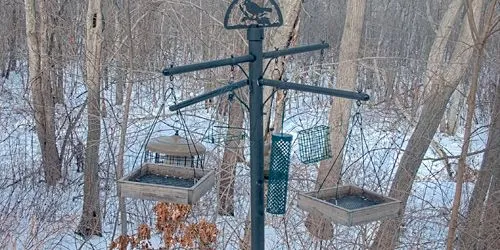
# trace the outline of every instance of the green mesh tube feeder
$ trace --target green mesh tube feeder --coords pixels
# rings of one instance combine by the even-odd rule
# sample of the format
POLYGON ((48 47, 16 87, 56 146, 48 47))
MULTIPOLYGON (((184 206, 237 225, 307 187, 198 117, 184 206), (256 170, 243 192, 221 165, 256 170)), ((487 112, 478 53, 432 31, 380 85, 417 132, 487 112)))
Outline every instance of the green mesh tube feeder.
POLYGON ((298 132, 299 158, 303 163, 308 164, 318 162, 332 157, 330 142, 329 133, 329 127, 324 125, 314 127, 298 132))
POLYGON ((288 178, 292 140, 293 136, 289 134, 281 133, 271 135, 272 136, 271 159, 270 164, 267 200, 267 205, 266 212, 273 214, 284 214, 286 209, 287 192, 288 184, 288 178))

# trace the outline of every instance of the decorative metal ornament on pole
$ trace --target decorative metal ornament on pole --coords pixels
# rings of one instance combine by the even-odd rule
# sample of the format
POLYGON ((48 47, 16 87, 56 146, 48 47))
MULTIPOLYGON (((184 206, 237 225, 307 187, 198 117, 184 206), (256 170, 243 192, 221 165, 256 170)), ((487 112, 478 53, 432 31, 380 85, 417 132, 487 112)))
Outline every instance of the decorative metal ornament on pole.
POLYGON ((329 48, 328 44, 324 42, 318 44, 267 52, 263 52, 264 27, 278 27, 284 24, 281 11, 275 0, 266 0, 262 6, 250 0, 233 0, 225 14, 224 25, 225 29, 247 29, 248 55, 217 60, 182 66, 165 68, 162 73, 167 76, 224 66, 232 66, 242 63, 249 63, 249 72, 248 79, 238 81, 169 107, 172 112, 219 95, 236 90, 247 85, 249 86, 250 110, 250 160, 251 192, 251 248, 255 250, 261 250, 265 248, 264 229, 265 225, 264 192, 264 145, 263 122, 263 86, 271 86, 281 89, 291 89, 357 100, 367 101, 370 96, 362 93, 344 90, 340 90, 280 81, 269 79, 263 79, 263 60, 288 55, 320 50, 329 48))
POLYGON ((225 14, 224 23, 224 27, 229 30, 234 29, 240 29, 272 27, 280 27, 283 23, 283 19, 281 11, 277 3, 273 0, 265 1, 264 5, 262 6, 250 0, 233 0, 225 14))

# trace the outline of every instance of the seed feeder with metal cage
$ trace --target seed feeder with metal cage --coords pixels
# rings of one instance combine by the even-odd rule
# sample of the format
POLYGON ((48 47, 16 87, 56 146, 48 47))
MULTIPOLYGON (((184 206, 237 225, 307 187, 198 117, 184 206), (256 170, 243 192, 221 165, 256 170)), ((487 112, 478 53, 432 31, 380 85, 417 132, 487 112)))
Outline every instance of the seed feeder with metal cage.
POLYGON ((142 199, 184 204, 194 204, 206 193, 211 189, 215 182, 215 171, 203 168, 203 161, 205 153, 205 148, 202 144, 190 141, 176 134, 172 136, 161 136, 150 140, 146 147, 145 162, 139 169, 122 178, 118 182, 122 196, 142 199))
POLYGON ((303 163, 308 164, 317 162, 328 159, 332 157, 329 134, 329 127, 324 125, 318 126, 303 130, 298 132, 299 158, 303 163))
POLYGON ((286 209, 287 194, 288 186, 288 178, 290 163, 290 158, 293 135, 282 133, 272 134, 272 139, 271 156, 268 182, 267 205, 266 212, 273 214, 284 214, 286 209))

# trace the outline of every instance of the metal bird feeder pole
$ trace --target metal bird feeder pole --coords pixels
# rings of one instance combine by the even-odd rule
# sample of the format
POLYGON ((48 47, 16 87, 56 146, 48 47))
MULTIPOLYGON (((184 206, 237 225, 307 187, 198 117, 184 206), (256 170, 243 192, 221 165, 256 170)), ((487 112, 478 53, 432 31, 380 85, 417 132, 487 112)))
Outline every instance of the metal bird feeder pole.
POLYGON ((251 187, 251 245, 252 249, 265 249, 264 242, 264 229, 265 225, 264 204, 264 155, 263 122, 263 91, 259 81, 262 76, 263 64, 263 48, 262 43, 264 36, 264 32, 263 28, 250 27, 247 32, 247 38, 249 42, 249 53, 255 56, 255 61, 250 63, 249 67, 250 115, 250 165, 251 187))
POLYGON ((164 69, 162 73, 167 76, 224 66, 228 66, 243 63, 249 63, 249 75, 247 80, 235 82, 169 107, 172 112, 180 109, 248 85, 250 93, 250 141, 251 211, 251 249, 260 250, 265 248, 264 226, 265 228, 264 201, 264 149, 263 126, 263 86, 271 86, 281 89, 290 89, 333 96, 350 99, 366 101, 370 97, 366 94, 349 91, 278 81, 269 79, 263 79, 263 60, 276 57, 313 51, 326 49, 330 46, 325 43, 267 52, 263 52, 264 27, 278 27, 282 25, 283 21, 280 9, 274 0, 269 0, 261 7, 249 0, 233 0, 226 13, 224 23, 225 29, 247 29, 248 55, 176 67, 171 66, 164 69))

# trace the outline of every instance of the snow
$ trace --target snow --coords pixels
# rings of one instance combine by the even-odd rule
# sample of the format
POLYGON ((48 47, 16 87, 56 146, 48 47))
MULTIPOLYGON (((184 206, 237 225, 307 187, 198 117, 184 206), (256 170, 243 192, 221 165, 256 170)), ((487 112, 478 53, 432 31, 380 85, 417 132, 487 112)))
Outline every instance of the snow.
MULTIPOLYGON (((114 171, 114 156, 118 150, 119 124, 122 111, 120 107, 108 106, 108 116, 104 119, 101 146, 100 166, 103 237, 95 237, 85 240, 73 233, 80 219, 83 199, 82 173, 77 173, 74 163, 64 167, 66 177, 60 185, 54 188, 46 188, 42 177, 38 144, 24 83, 27 76, 12 73, 10 79, 2 83, 2 91, 0 95, 0 145, 2 170, 0 174, 0 247, 27 249, 105 249, 118 234, 117 217, 117 202, 114 171)), ((363 146, 359 128, 353 128, 353 135, 347 148, 343 178, 347 182, 363 186, 368 189, 387 194, 397 168, 397 164, 411 132, 410 126, 404 122, 377 115, 376 111, 363 107, 363 131, 367 143, 363 146)), ((296 193, 313 190, 317 172, 318 164, 305 165, 300 163, 297 156, 298 144, 294 140, 291 165, 287 211, 283 216, 266 214, 266 249, 302 249, 323 247, 329 249, 362 249, 369 245, 372 233, 376 228, 378 222, 356 227, 337 227, 333 240, 321 242, 311 237, 304 225, 305 212, 296 207, 296 193)), ((418 180, 414 184, 405 215, 404 233, 400 240, 402 248, 420 248, 431 249, 443 247, 455 187, 455 183, 449 180, 442 161, 431 160, 438 157, 430 148, 418 173, 418 180)), ((245 219, 249 210, 249 167, 243 164, 237 168, 235 196, 235 217, 217 216, 216 187, 195 206, 189 220, 196 221, 202 218, 215 222, 220 230, 217 249, 238 249, 240 241, 244 234, 245 219)), ((125 159, 126 173, 138 168, 142 161, 144 143, 160 105, 154 105, 147 99, 134 98, 128 130, 125 159)), ((328 110, 328 99, 306 94, 291 93, 291 101, 287 105, 283 132, 292 134, 295 139, 298 131, 314 126, 327 124, 328 110)), ((206 111, 201 103, 182 113, 190 133, 198 140, 208 136, 215 124, 224 125, 225 120, 219 119, 216 123, 215 109, 206 111)), ((128 227, 132 232, 141 222, 154 226, 153 202, 127 198, 128 227)), ((68 102, 66 109, 58 106, 58 126, 67 128, 66 113, 74 119, 85 98, 85 87, 78 78, 67 90, 68 102)), ((152 136, 173 134, 176 130, 169 125, 176 124, 182 136, 186 136, 184 128, 179 125, 180 118, 166 109, 154 127, 152 136)), ((220 165, 223 143, 205 143, 207 148, 206 167, 215 167, 220 165)), ((452 137, 441 135, 434 137, 452 155, 459 155, 461 148, 462 134, 452 137)), ((486 128, 475 131, 470 152, 482 150, 486 142, 486 128)), ((85 143, 86 129, 86 115, 85 110, 76 128, 76 136, 85 143)), ((483 154, 477 154, 468 158, 468 164, 476 170, 479 166, 483 154)), ((140 86, 134 91, 149 96, 155 94, 146 85, 140 86)), ((473 183, 465 183, 463 202, 467 200, 473 188, 473 183)), ((158 246, 160 237, 156 234, 151 241, 158 246)), ((224 134, 224 128, 214 128, 215 133, 224 134)), ((71 154, 70 149, 63 158, 69 161, 71 154)), ((456 160, 451 160, 452 164, 456 165, 456 160)), ((174 103, 169 99, 168 104, 174 103)))

